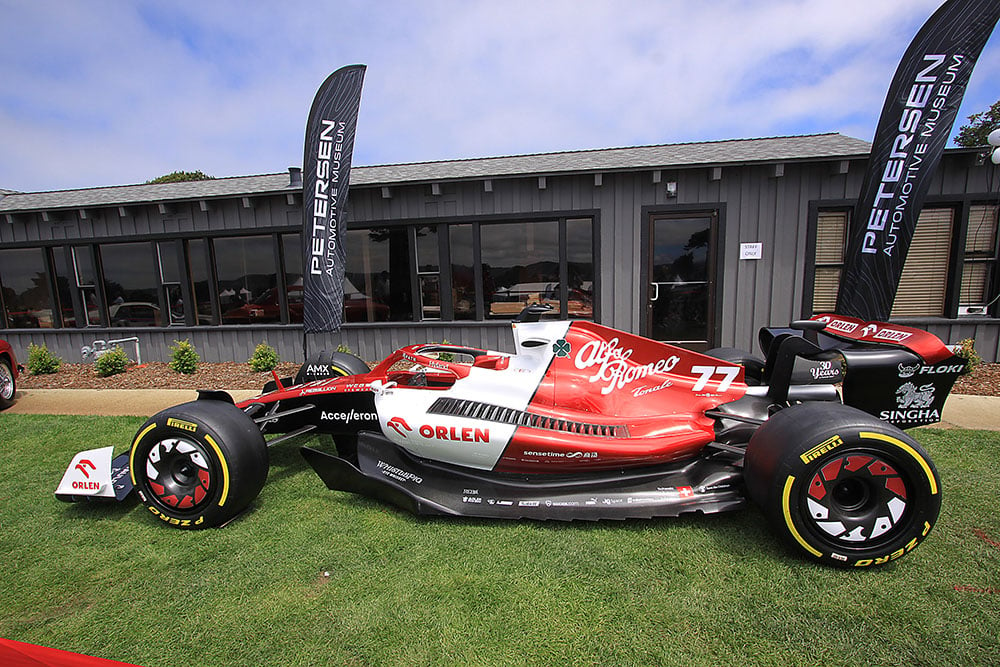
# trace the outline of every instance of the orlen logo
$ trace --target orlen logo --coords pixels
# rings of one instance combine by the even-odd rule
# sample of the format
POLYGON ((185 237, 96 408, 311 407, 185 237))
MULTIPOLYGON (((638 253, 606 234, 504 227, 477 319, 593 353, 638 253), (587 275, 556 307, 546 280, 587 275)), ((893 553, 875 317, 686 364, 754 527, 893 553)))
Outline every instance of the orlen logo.
POLYGON ((401 417, 394 417, 387 422, 387 426, 392 428, 401 436, 405 438, 407 437, 407 432, 411 432, 413 430, 401 417))
POLYGON ((858 324, 838 319, 833 319, 827 316, 819 317, 817 321, 825 323, 829 329, 843 333, 848 334, 852 333, 858 328, 858 324))
POLYGON ((78 470, 89 480, 89 474, 87 468, 91 470, 96 470, 96 466, 90 460, 86 459, 82 459, 74 468, 78 470))
POLYGON ((434 439, 447 441, 468 442, 484 442, 488 443, 490 440, 490 432, 488 428, 486 429, 467 427, 460 428, 454 427, 423 425, 419 429, 420 435, 428 439, 434 439))

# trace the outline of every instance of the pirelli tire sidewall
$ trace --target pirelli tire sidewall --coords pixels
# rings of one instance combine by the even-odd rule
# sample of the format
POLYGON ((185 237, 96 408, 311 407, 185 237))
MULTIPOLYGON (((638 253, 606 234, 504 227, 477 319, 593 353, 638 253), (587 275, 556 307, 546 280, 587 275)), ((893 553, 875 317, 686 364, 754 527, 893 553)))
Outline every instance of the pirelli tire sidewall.
MULTIPOLYGON (((130 473, 140 501, 150 513, 168 525, 184 529, 198 529, 222 525, 243 512, 259 494, 267 478, 269 466, 269 453, 263 436, 251 418, 231 404, 212 400, 200 400, 169 408, 151 417, 138 431, 130 451, 130 473), (177 448, 177 443, 184 443, 183 448, 190 451, 197 462, 206 467, 188 466, 195 472, 206 476, 205 483, 187 500, 179 506, 176 497, 167 496, 162 487, 156 489, 149 473, 150 454, 156 447, 158 459, 164 451, 177 448)), ((160 483, 169 471, 156 469, 160 483)))
POLYGON ((941 483, 935 467, 927 452, 913 439, 897 428, 855 408, 843 405, 814 403, 792 406, 777 413, 761 426, 750 440, 745 460, 744 475, 748 495, 764 512, 773 529, 791 546, 810 558, 838 567, 865 568, 888 563, 912 551, 929 533, 939 514, 941 506, 941 483), (854 524, 861 535, 874 535, 884 530, 878 537, 854 542, 846 541, 848 532, 834 537, 820 528, 830 523, 810 516, 809 498, 830 492, 823 502, 832 503, 836 493, 851 484, 871 486, 872 504, 878 505, 875 494, 881 494, 890 500, 870 515, 891 519, 864 526, 854 524), (895 492, 887 491, 883 487, 905 490, 905 500, 897 499, 895 492), (855 461, 859 467, 853 475, 846 472, 855 461), (899 517, 892 516, 897 510, 901 501, 905 508, 899 517), (845 472, 842 480, 834 472, 838 467, 845 472))

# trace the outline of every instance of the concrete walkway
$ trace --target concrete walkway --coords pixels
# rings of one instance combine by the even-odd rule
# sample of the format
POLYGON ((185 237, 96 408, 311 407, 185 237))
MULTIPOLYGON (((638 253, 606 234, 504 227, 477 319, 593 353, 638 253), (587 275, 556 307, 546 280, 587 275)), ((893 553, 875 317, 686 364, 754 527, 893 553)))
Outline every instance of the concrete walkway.
MULTIPOLYGON (((18 391, 15 404, 4 413, 14 414, 41 414, 149 416, 165 408, 196 399, 198 393, 193 390, 90 390, 68 389, 27 389, 18 391)), ((956 428, 1000 431, 1000 397, 951 395, 946 402, 942 422, 932 426, 936 428, 956 428)), ((255 396, 259 392, 251 390, 231 390, 230 394, 238 401, 255 396)))
MULTIPOLYGON (((147 417, 169 407, 194 400, 198 397, 196 390, 105 390, 83 389, 24 389, 17 392, 15 404, 4 412, 11 414, 53 414, 76 415, 128 416, 147 417)), ((258 395, 259 391, 247 390, 230 390, 230 394, 237 401, 258 395)))

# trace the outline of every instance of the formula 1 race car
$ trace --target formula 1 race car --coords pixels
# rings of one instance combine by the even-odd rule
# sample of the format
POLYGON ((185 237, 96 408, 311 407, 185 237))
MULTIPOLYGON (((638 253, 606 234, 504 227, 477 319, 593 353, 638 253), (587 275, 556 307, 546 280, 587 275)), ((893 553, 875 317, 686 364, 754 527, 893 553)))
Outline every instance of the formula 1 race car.
POLYGON ((308 434, 331 434, 336 453, 305 446, 300 451, 329 488, 377 498, 418 514, 517 519, 591 520, 644 518, 736 510, 751 499, 761 507, 775 530, 806 556, 840 567, 880 565, 910 552, 929 534, 941 507, 941 485, 933 462, 918 443, 899 429, 939 421, 944 401, 966 362, 929 332, 827 314, 759 333, 763 359, 728 347, 699 354, 592 323, 540 320, 544 307, 528 307, 513 324, 515 354, 439 344, 405 346, 371 369, 355 356, 325 353, 303 365, 296 378, 274 378, 257 397, 237 403, 224 391, 201 391, 197 400, 162 411, 142 425, 129 449, 115 457, 112 446, 80 453, 73 460, 55 494, 62 500, 123 499, 134 489, 147 510, 167 524, 187 529, 223 525, 246 510, 264 486, 269 467, 268 447, 308 434))

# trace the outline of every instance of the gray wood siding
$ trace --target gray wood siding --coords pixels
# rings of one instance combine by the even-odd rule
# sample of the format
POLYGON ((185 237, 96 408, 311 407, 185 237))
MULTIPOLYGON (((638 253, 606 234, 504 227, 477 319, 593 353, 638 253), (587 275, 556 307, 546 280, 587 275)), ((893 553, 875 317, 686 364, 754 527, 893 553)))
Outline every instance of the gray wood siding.
MULTIPOLYGON (((756 350, 756 333, 761 326, 780 326, 802 316, 808 264, 807 247, 810 209, 820 204, 849 202, 859 194, 865 161, 853 160, 847 173, 840 173, 838 160, 785 163, 782 176, 774 176, 774 165, 721 165, 722 179, 712 179, 712 166, 662 170, 660 182, 654 182, 652 170, 603 173, 601 186, 595 186, 594 174, 548 175, 542 189, 537 175, 492 179, 492 192, 487 192, 482 179, 441 183, 438 196, 428 184, 389 186, 390 198, 383 197, 382 187, 355 187, 351 189, 349 214, 352 225, 413 222, 455 222, 511 218, 525 221, 555 215, 594 215, 599 272, 596 296, 602 323, 633 332, 641 331, 647 306, 639 268, 647 254, 641 243, 645 210, 660 212, 725 209, 718 222, 722 244, 716 254, 724 268, 715 293, 719 337, 712 344, 756 350), (763 243, 763 260, 739 260, 739 246, 746 241, 763 243), (677 198, 668 199, 664 182, 678 182, 677 198)), ((163 213, 156 204, 128 205, 122 217, 118 207, 54 212, 48 223, 37 213, 13 215, 12 223, 0 218, 0 246, 105 241, 124 238, 237 233, 276 228, 299 229, 302 203, 283 194, 253 196, 247 208, 241 198, 207 200, 206 211, 198 200, 170 203, 163 213)), ((416 342, 444 341, 487 349, 510 350, 510 335, 507 323, 426 322, 369 326, 349 324, 338 335, 310 336, 310 351, 344 344, 369 361, 381 358, 398 347, 416 342)), ((302 332, 297 326, 139 329, 144 360, 166 361, 172 340, 190 338, 205 361, 247 360, 257 342, 265 341, 277 348, 282 359, 302 361, 302 332)), ((931 185, 928 201, 952 201, 968 195, 995 201, 990 191, 997 169, 975 167, 970 153, 956 153, 946 156, 931 185)), ((29 342, 43 343, 68 361, 79 361, 79 348, 97 339, 124 337, 129 329, 0 331, 23 356, 29 342)), ((915 322, 951 342, 974 336, 981 356, 995 362, 1000 351, 1000 327, 992 320, 915 322)))

